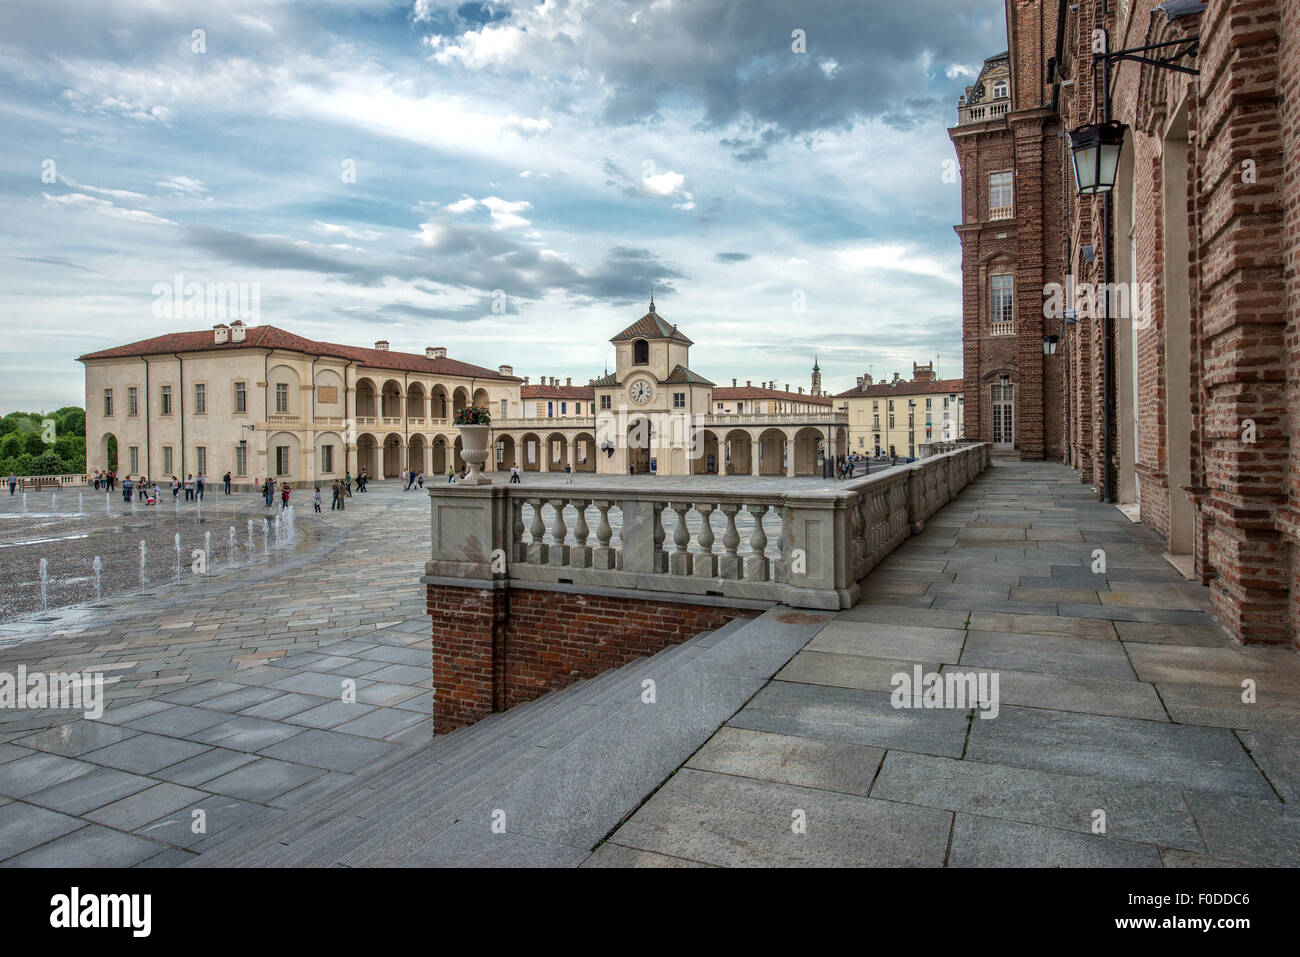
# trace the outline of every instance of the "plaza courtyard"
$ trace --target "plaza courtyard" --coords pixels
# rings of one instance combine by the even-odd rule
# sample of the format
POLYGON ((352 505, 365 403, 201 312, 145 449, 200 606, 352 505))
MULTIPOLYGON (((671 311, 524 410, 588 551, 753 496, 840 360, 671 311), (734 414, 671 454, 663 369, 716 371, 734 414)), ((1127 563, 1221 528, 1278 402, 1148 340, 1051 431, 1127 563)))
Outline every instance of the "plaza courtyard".
MULTIPOLYGON (((389 483, 351 499, 347 511, 315 517, 298 502, 298 542, 228 567, 11 620, 0 628, 0 670, 103 672, 106 710, 98 722, 71 711, 0 710, 0 862, 8 866, 540 865, 1293 866, 1300 862, 1300 662, 1290 649, 1235 647, 1209 616, 1208 589, 1182 580, 1149 531, 1095 498, 1064 465, 997 462, 868 576, 860 603, 838 614, 777 607, 433 740, 430 624, 419 579, 428 553, 428 500, 389 483), (892 675, 923 671, 992 670, 1001 678, 998 716, 983 719, 978 709, 896 709, 890 701, 892 675), (648 709, 640 696, 647 675, 658 680, 658 702, 648 709), (1105 571, 1093 572, 1096 549, 1105 550, 1105 571)), ((821 479, 724 479, 701 476, 676 481, 826 485, 821 479)), ((525 476, 539 488, 563 486, 564 475, 525 476)), ((621 475, 606 484, 662 481, 621 475)), ((262 515, 254 495, 237 507, 262 515)))

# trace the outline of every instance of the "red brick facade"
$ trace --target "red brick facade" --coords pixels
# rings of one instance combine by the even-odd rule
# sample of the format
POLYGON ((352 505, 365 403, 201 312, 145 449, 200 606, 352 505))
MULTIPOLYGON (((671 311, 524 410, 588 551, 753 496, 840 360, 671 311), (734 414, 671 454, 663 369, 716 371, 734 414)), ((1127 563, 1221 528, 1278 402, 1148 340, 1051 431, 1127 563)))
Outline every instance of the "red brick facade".
POLYGON ((472 723, 493 712, 500 711, 676 644, 738 618, 756 617, 753 610, 531 589, 492 590, 429 584, 427 588, 427 608, 433 619, 434 732, 438 735, 472 723))
POLYGON ((1031 0, 1007 4, 1014 109, 996 123, 961 122, 951 132, 963 174, 963 242, 968 435, 991 438, 972 389, 1004 366, 1019 383, 1017 439, 1023 457, 1033 454, 1031 376, 1041 378, 1044 453, 1074 465, 1084 481, 1105 489, 1105 372, 1113 376, 1110 474, 1117 501, 1137 506, 1142 521, 1164 538, 1169 552, 1211 588, 1215 615, 1241 641, 1299 645, 1300 626, 1300 444, 1293 439, 1300 416, 1300 227, 1300 0, 1219 0, 1161 5, 1155 0, 1031 0), (1093 62, 1102 29, 1110 51, 1199 38, 1199 56, 1178 61, 1200 72, 1194 76, 1127 60, 1110 66, 1111 116, 1128 127, 1115 188, 1103 198, 1076 195, 1066 137, 1050 141, 1047 133, 1101 120, 1103 65, 1093 62), (1044 308, 1026 218, 1044 229, 1036 238, 1045 282, 1102 284, 1108 256, 1114 281, 1138 291, 1140 308, 1112 308, 1111 368, 1103 369, 1103 322, 1085 315, 1065 327, 1063 344, 1041 373, 1031 370, 1021 321, 1044 308), (1000 256, 1016 268, 1016 347, 989 337, 984 265, 1000 256), (1015 230, 998 241, 1005 224, 982 222, 989 164, 1005 163, 1013 148, 1016 164, 1015 230), (1048 103, 1051 120, 1032 116, 1035 101, 1048 103), (1041 16, 1046 42, 1025 26, 1041 16), (1040 145, 1042 160, 1036 175, 1028 172, 1040 145), (1057 385, 1064 388, 1062 405, 1052 406, 1057 385), (1065 25, 1057 47, 1055 24, 1065 25))

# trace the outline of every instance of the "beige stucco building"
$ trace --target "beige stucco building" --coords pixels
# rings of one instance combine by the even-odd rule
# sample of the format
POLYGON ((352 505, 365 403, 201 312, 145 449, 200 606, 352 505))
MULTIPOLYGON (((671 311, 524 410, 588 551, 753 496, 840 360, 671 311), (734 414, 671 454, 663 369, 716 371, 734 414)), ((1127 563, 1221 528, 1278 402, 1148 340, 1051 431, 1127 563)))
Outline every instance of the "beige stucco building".
POLYGON ((249 327, 239 321, 207 331, 177 333, 81 356, 86 375, 87 469, 110 468, 160 481, 203 472, 214 483, 228 470, 237 484, 250 484, 269 476, 295 484, 325 481, 366 468, 371 478, 396 477, 406 468, 434 475, 462 465, 459 436, 451 420, 455 410, 470 404, 489 406, 495 416, 519 415, 521 382, 507 365, 493 370, 447 358, 445 348, 430 348, 422 355, 389 351, 387 341, 363 348, 309 340, 272 326, 249 327), (116 444, 117 462, 110 461, 109 444, 116 444))
POLYGON ((897 455, 901 457, 919 457, 922 444, 963 438, 964 418, 963 379, 936 380, 932 363, 922 366, 914 363, 912 380, 903 380, 897 372, 891 381, 874 383, 870 375, 859 376, 856 388, 837 394, 834 398, 836 408, 848 412, 850 452, 866 455, 897 455))

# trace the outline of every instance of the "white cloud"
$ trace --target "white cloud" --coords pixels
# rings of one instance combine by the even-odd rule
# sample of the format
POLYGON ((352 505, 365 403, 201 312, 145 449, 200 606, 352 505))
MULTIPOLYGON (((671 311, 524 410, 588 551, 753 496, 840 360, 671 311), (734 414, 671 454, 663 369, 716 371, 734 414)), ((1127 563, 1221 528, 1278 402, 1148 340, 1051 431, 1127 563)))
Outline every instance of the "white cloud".
POLYGON ((681 188, 685 181, 684 175, 670 170, 659 174, 644 176, 641 181, 644 188, 649 192, 662 197, 671 196, 681 188))
POLYGON ((177 175, 154 183, 154 185, 178 193, 197 196, 207 193, 207 189, 201 180, 181 175, 177 175))
POLYGON ((512 202, 503 200, 493 195, 482 200, 482 205, 490 211, 493 227, 499 229, 520 227, 530 225, 530 221, 517 215, 518 213, 531 208, 531 203, 524 201, 512 202))
POLYGON ((312 225, 315 231, 324 235, 339 236, 355 240, 372 241, 383 237, 383 233, 370 230, 356 230, 344 225, 327 223, 316 219, 312 225))
POLYGON ((946 67, 945 74, 948 80, 952 80, 960 77, 965 78, 973 78, 978 75, 976 70, 961 64, 950 64, 946 67))
POLYGON ((148 199, 147 195, 132 191, 92 186, 85 184, 79 183, 65 176, 59 176, 60 180, 66 185, 73 189, 90 192, 119 199, 138 202, 148 199))
POLYGON ((456 202, 451 204, 446 207, 447 211, 453 214, 459 215, 474 210, 478 205, 478 201, 471 197, 467 196, 456 202))
POLYGON ((545 118, 535 118, 511 116, 503 122, 503 129, 512 130, 522 136, 535 136, 550 132, 552 128, 551 122, 545 118))
POLYGON ((45 200, 50 203, 67 207, 85 209, 129 221, 154 224, 177 225, 170 220, 164 219, 142 210, 135 210, 118 207, 110 201, 81 193, 72 193, 55 196, 48 193, 43 193, 45 200))

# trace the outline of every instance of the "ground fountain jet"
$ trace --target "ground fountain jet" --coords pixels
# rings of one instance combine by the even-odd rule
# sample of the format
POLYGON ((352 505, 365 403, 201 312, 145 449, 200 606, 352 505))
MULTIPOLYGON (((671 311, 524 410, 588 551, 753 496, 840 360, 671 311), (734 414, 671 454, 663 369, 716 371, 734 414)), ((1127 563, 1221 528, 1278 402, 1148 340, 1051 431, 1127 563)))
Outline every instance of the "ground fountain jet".
POLYGON ((205 531, 204 538, 204 569, 205 575, 210 574, 210 555, 211 535, 211 531, 205 531))
POLYGON ((176 584, 180 585, 181 579, 181 537, 178 531, 174 537, 174 541, 176 557, 176 584))
POLYGON ((249 559, 250 565, 254 560, 256 556, 254 538, 254 523, 252 519, 247 520, 247 546, 249 553, 249 559))
POLYGON ((92 563, 96 596, 96 602, 100 601, 102 596, 101 587, 101 578, 102 562, 100 556, 95 556, 92 563))
POLYGON ((47 598, 48 562, 47 558, 41 558, 39 564, 39 571, 41 602, 43 611, 48 609, 47 598))
POLYGON ((229 549, 228 554, 229 568, 233 570, 236 566, 236 530, 234 526, 230 526, 229 531, 229 549))
POLYGON ((146 566, 147 548, 145 540, 140 540, 139 545, 139 579, 141 588, 146 585, 146 566))

